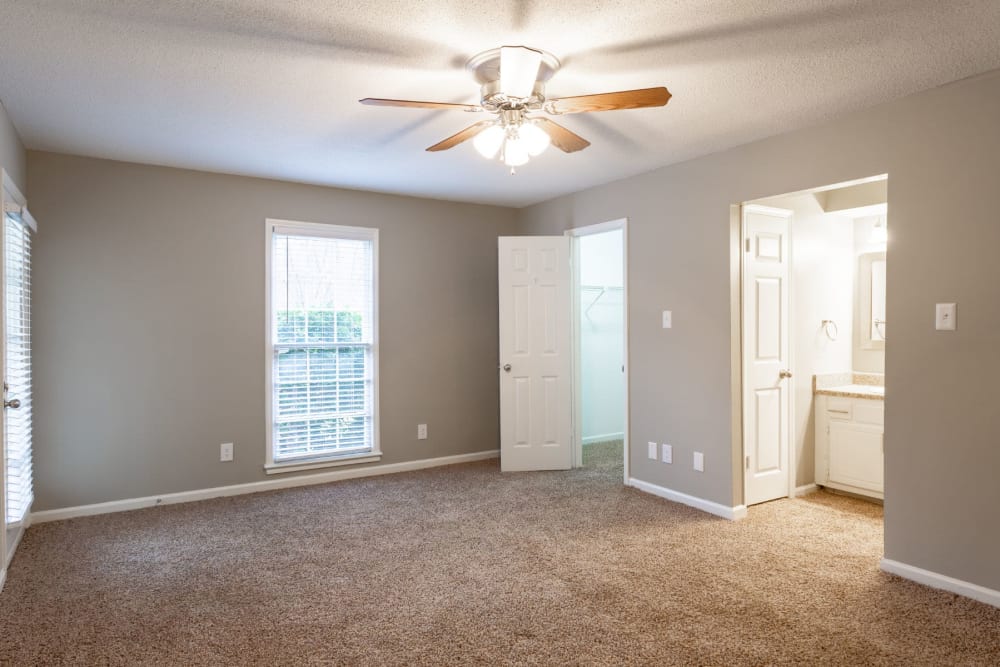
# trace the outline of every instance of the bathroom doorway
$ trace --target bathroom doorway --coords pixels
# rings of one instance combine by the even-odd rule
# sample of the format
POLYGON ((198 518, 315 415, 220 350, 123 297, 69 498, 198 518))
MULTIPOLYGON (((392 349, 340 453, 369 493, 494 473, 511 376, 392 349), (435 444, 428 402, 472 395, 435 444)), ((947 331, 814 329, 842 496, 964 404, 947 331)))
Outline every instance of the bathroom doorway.
POLYGON ((746 202, 739 209, 741 371, 743 495, 745 506, 808 493, 822 487, 879 501, 883 500, 884 357, 888 330, 885 306, 888 232, 887 176, 883 175, 802 192, 746 202))
POLYGON ((616 468, 621 465, 623 480, 628 479, 627 408, 627 294, 626 275, 627 221, 623 219, 571 230, 574 283, 573 313, 574 331, 574 366, 575 404, 574 426, 575 446, 574 467, 616 468))

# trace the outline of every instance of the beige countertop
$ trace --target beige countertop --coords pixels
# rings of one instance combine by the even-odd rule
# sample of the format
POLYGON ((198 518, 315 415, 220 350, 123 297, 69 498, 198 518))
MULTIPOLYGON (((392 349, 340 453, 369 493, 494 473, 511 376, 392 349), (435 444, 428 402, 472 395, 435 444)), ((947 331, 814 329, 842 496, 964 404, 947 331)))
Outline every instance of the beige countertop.
POLYGON ((884 400, 884 387, 880 386, 865 384, 847 384, 832 387, 816 388, 815 395, 822 395, 880 400, 884 400))

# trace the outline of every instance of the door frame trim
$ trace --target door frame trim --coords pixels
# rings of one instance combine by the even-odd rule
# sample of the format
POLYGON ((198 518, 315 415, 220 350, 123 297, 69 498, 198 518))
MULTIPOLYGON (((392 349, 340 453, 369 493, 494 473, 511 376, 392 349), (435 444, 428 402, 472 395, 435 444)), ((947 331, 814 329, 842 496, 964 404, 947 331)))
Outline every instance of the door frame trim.
POLYGON ((572 373, 572 416, 571 420, 573 443, 572 468, 582 467, 583 438, 582 433, 582 395, 580 307, 579 300, 580 280, 578 269, 579 261, 579 238, 617 230, 622 230, 623 312, 624 415, 623 434, 623 484, 629 486, 630 472, 629 442, 630 438, 629 337, 630 312, 628 266, 629 248, 628 217, 564 230, 564 235, 570 237, 571 244, 570 251, 572 310, 572 353, 571 357, 572 373))
MULTIPOLYGON (((750 389, 747 382, 746 315, 743 297, 747 280, 746 245, 749 240, 744 212, 751 211, 788 218, 788 314, 786 334, 788 338, 788 369, 795 369, 795 347, 791 333, 794 317, 794 256, 792 251, 794 232, 793 228, 794 214, 793 210, 750 203, 743 203, 737 207, 739 220, 739 231, 737 252, 739 257, 738 286, 739 302, 739 384, 740 418, 739 439, 741 455, 739 461, 743 489, 742 504, 748 507, 747 496, 749 473, 746 463, 748 440, 746 411, 750 403, 748 393, 750 389)), ((786 450, 787 478, 787 493, 784 497, 794 497, 796 488, 796 468, 797 464, 796 449, 795 413, 796 377, 794 373, 787 379, 788 403, 787 427, 788 439, 786 450)))

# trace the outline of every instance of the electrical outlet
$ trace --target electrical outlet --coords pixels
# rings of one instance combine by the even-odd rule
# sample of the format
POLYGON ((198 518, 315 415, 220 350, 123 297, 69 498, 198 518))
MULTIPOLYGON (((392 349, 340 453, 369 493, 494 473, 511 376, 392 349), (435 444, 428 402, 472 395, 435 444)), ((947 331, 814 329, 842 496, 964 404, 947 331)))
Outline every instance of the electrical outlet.
POLYGON ((704 456, 702 452, 695 451, 693 455, 693 466, 694 470, 700 472, 704 472, 704 456))
POLYGON ((670 464, 672 463, 672 446, 669 444, 663 444, 662 447, 661 460, 663 463, 670 464))
POLYGON ((234 443, 222 443, 220 446, 220 462, 230 462, 234 460, 234 443))
POLYGON ((648 442, 648 458, 652 460, 656 460, 657 456, 657 443, 653 442, 648 442))
POLYGON ((417 440, 426 440, 428 436, 427 433, 427 424, 418 424, 417 429, 417 440))

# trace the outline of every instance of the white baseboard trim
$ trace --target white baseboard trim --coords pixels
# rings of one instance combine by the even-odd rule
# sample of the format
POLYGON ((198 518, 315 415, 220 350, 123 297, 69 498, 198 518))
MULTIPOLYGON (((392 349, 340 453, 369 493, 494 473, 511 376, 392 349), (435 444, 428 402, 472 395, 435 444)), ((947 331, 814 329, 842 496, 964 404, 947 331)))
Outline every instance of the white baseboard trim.
POLYGON ((583 445, 624 439, 624 435, 623 431, 618 433, 613 433, 583 437, 582 442, 583 445))
POLYGON ((793 490, 792 497, 799 497, 811 494, 819 491, 819 486, 816 484, 805 484, 807 485, 798 486, 793 490))
POLYGON ((681 503, 720 517, 732 520, 744 519, 747 514, 747 509, 744 505, 740 505, 731 507, 679 492, 634 478, 629 478, 628 485, 642 491, 674 502, 681 503))
POLYGON ((163 505, 190 502, 214 498, 248 494, 281 489, 320 484, 350 479, 399 473, 429 468, 484 460, 499 457, 499 449, 472 453, 350 469, 339 469, 322 473, 285 477, 276 479, 152 496, 128 499, 35 512, 30 515, 33 524, 101 514, 133 510, 163 505))
POLYGON ((883 558, 880 562, 880 570, 934 588, 954 593, 986 603, 995 607, 1000 607, 1000 591, 995 590, 927 570, 889 559, 883 558))

